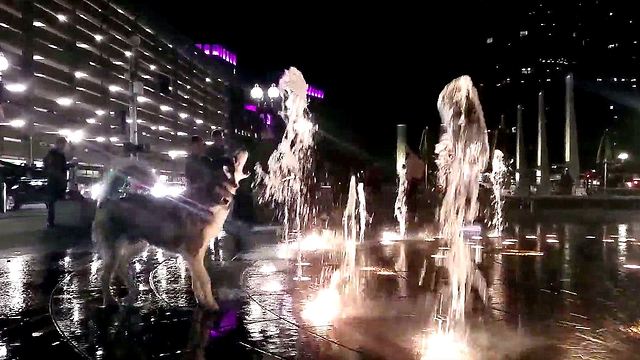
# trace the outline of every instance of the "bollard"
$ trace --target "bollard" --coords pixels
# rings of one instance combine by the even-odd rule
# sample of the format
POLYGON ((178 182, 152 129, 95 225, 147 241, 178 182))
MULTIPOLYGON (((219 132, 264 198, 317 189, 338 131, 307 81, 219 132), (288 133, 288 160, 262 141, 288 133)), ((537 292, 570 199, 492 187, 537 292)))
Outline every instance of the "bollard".
POLYGON ((1 199, 0 206, 0 213, 6 213, 7 209, 7 204, 6 197, 7 199, 6 192, 6 183, 1 181, 0 186, 0 201, 1 199))

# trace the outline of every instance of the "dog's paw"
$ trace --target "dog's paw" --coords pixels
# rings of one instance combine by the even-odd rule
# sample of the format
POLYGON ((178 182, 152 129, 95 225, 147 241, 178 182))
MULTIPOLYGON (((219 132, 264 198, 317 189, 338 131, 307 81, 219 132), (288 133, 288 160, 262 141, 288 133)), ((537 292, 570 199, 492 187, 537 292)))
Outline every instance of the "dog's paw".
POLYGON ((214 302, 201 303, 197 304, 205 311, 210 312, 219 312, 220 310, 220 308, 216 301, 212 301, 214 302))

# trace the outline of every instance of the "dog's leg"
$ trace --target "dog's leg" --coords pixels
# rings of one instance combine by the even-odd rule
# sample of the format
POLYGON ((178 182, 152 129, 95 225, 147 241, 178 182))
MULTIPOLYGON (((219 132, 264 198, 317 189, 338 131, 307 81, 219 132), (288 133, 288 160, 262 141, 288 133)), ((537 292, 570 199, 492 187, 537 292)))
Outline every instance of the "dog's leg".
POLYGON ((186 261, 188 269, 189 269, 192 281, 192 289, 195 297, 198 304, 204 306, 204 299, 201 287, 199 282, 196 276, 195 267, 195 258, 186 253, 182 253, 183 259, 186 261))
POLYGON ((108 248, 105 246, 102 251, 103 265, 103 270, 101 278, 101 283, 103 298, 103 306, 107 307, 110 306, 117 305, 117 302, 111 292, 110 287, 114 271, 117 265, 117 257, 116 253, 113 248, 108 248))
POLYGON ((133 257, 140 253, 146 244, 142 241, 133 243, 129 242, 125 239, 122 239, 120 248, 119 249, 120 254, 119 257, 118 270, 117 275, 126 285, 128 293, 123 302, 127 305, 133 305, 137 299, 139 292, 138 288, 136 284, 135 272, 129 272, 129 266, 133 257))
POLYGON ((211 281, 204 266, 203 257, 201 254, 194 257, 185 257, 191 270, 192 280, 192 285, 196 298, 198 301, 199 305, 203 306, 207 309, 217 311, 219 307, 212 294, 211 281))

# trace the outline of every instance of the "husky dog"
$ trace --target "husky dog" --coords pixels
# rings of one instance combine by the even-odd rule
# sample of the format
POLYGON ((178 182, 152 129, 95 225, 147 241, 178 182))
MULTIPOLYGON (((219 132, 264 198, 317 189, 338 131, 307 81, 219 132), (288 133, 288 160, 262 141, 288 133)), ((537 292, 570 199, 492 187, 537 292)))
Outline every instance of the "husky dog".
MULTIPOLYGON (((132 258, 141 252, 148 244, 183 256, 190 270, 193 291, 199 305, 211 310, 217 310, 218 306, 212 292, 211 282, 204 265, 204 256, 210 240, 219 235, 230 209, 231 201, 238 187, 238 182, 248 176, 242 171, 249 154, 245 151, 239 151, 234 156, 232 169, 225 165, 222 170, 211 169, 211 173, 197 189, 188 189, 185 197, 173 198, 169 197, 157 198, 141 193, 130 192, 122 197, 107 196, 99 200, 95 218, 92 228, 92 239, 99 248, 103 259, 103 273, 101 278, 104 306, 115 305, 116 301, 110 290, 110 286, 114 273, 126 283, 129 291, 126 302, 133 303, 137 297, 137 288, 134 277, 129 275, 128 267, 132 258)), ((106 193, 113 192, 114 184, 118 183, 114 176, 105 185, 106 193)), ((125 167, 130 172, 140 174, 135 164, 125 167)))

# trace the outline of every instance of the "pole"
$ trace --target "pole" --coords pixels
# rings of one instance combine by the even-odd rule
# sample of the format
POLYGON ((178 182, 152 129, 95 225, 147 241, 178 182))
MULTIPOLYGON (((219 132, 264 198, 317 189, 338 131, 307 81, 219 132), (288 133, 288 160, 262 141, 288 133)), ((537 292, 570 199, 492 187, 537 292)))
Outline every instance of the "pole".
POLYGON ((517 194, 521 196, 528 195, 529 193, 529 183, 527 166, 526 161, 526 153, 524 145, 523 123, 522 116, 522 105, 517 105, 517 133, 516 156, 516 170, 517 194))
POLYGON ((5 213, 7 210, 7 204, 6 187, 6 183, 3 181, 1 181, 0 184, 0 196, 2 201, 0 205, 0 211, 1 213, 5 213))
POLYGON ((34 162, 33 151, 33 135, 31 132, 29 135, 29 155, 28 162, 29 166, 33 166, 34 162))
POLYGON ((603 186, 606 193, 607 188, 607 184, 608 168, 608 160, 605 159, 604 162, 604 173, 603 186))
POLYGON ((541 91, 538 96, 538 143, 537 164, 540 175, 540 180, 538 186, 537 194, 542 195, 548 195, 551 189, 547 141, 546 122, 544 100, 544 93, 541 91))
POLYGON ((572 74, 568 74, 565 79, 565 159, 569 172, 573 179, 577 188, 580 184, 580 167, 578 155, 578 147, 577 130, 574 103, 574 83, 572 74))
MULTIPOLYGON (((137 77, 136 58, 137 60, 137 51, 140 45, 141 39, 136 36, 132 36, 129 40, 131 47, 131 52, 129 64, 130 95, 130 118, 131 122, 129 127, 130 131, 130 142, 134 145, 138 145, 137 113, 137 97, 140 92, 139 85, 136 81, 137 77)), ((137 153, 135 151, 131 153, 131 157, 137 157, 137 153)))

